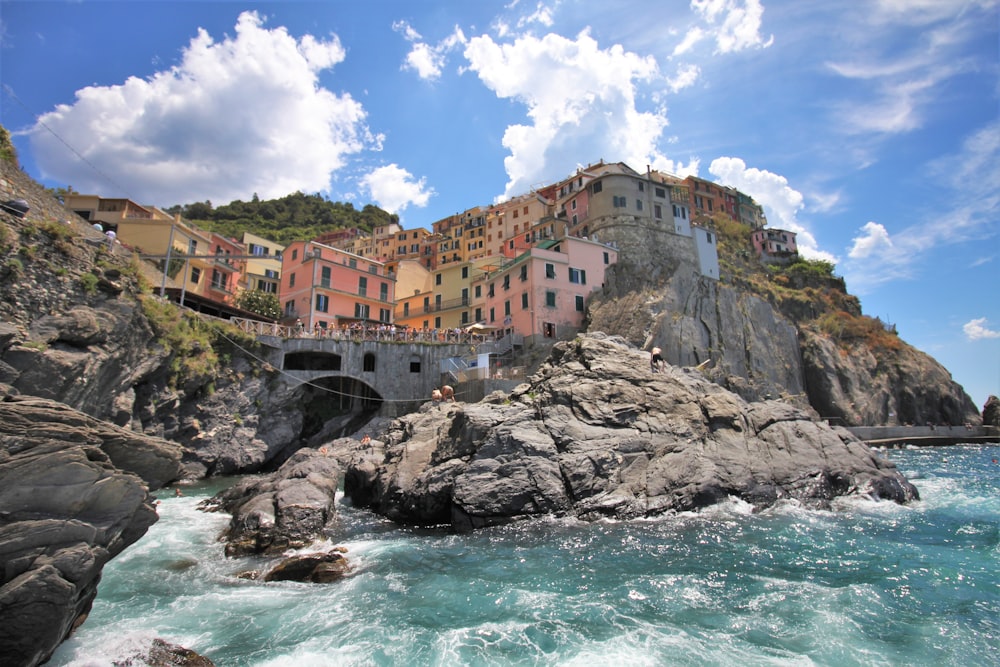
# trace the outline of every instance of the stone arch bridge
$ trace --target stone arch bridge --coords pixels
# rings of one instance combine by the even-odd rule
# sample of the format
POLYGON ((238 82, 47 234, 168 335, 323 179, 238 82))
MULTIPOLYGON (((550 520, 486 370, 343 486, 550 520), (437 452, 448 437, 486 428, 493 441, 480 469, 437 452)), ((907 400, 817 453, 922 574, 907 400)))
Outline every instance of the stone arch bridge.
POLYGON ((496 343, 488 337, 462 333, 433 339, 373 333, 308 333, 277 325, 248 321, 234 322, 247 332, 255 335, 265 352, 264 360, 280 371, 280 389, 290 392, 299 391, 320 395, 338 413, 377 413, 390 418, 411 412, 430 399, 433 389, 447 383, 456 385, 460 375, 468 369, 471 359, 496 351, 496 343))

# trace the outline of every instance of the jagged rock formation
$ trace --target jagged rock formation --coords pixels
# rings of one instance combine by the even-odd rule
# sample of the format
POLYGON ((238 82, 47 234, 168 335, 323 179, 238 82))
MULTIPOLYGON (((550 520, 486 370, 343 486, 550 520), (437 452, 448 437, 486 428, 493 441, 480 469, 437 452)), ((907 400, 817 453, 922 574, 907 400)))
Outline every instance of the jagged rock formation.
POLYGON ((108 561, 141 537, 157 518, 150 492, 179 476, 181 448, 171 443, 128 431, 90 417, 54 401, 5 393, 0 403, 0 560, 4 565, 0 586, 0 662, 6 665, 36 665, 45 661, 73 628, 85 618, 96 595, 101 570, 108 561))
POLYGON ((832 306, 854 317, 862 316, 858 301, 846 293, 842 280, 831 277, 812 285, 790 281, 780 302, 761 296, 740 275, 762 269, 753 259, 741 258, 742 264, 722 261, 721 281, 700 277, 689 240, 663 231, 612 221, 600 229, 601 240, 615 242, 620 249, 619 262, 608 271, 604 288, 592 300, 588 308, 588 329, 621 336, 640 348, 660 347, 668 363, 690 367, 706 362, 706 376, 749 400, 780 396, 802 407, 811 406, 820 415, 850 425, 981 423, 979 412, 969 396, 934 359, 894 338, 894 348, 875 350, 861 342, 836 341, 808 324, 832 306))
POLYGON ((751 403, 703 378, 697 371, 671 367, 660 373, 650 373, 647 356, 619 339, 592 333, 558 345, 538 373, 510 396, 475 404, 432 404, 393 423, 376 450, 356 452, 345 473, 345 492, 356 505, 368 506, 391 519, 406 523, 431 524, 448 523, 459 529, 475 528, 544 514, 628 518, 695 509, 734 496, 763 507, 785 498, 823 505, 839 495, 857 494, 903 502, 917 497, 916 489, 891 465, 846 431, 812 419, 810 414, 779 400, 751 403))
POLYGON ((983 409, 983 424, 989 426, 1000 428, 1000 398, 992 395, 988 397, 983 409))
POLYGON ((335 498, 340 472, 334 459, 314 450, 301 450, 284 463, 275 473, 261 478, 252 478, 244 480, 204 502, 202 508, 210 511, 221 510, 232 514, 229 526, 224 535, 227 556, 239 556, 255 554, 274 555, 292 549, 305 547, 322 535, 324 530, 336 517, 335 498))

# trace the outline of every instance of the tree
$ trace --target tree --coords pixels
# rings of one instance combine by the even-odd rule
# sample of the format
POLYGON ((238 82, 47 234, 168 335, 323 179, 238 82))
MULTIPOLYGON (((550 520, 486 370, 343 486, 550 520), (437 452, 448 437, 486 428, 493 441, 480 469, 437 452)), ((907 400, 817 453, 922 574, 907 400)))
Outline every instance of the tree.
POLYGON ((237 307, 247 311, 252 312, 267 318, 276 320, 280 318, 281 314, 281 310, 280 303, 276 295, 258 290, 244 290, 235 297, 235 304, 237 307))

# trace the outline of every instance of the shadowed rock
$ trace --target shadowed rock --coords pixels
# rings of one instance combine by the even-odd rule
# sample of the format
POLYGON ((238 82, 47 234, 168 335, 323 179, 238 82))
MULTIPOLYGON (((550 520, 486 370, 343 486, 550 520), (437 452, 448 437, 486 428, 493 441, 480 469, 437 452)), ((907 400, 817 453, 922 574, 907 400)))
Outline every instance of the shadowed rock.
POLYGON ((139 539, 157 519, 150 491, 180 475, 181 448, 166 441, 132 433, 84 415, 64 405, 44 399, 7 396, 0 403, 0 563, 4 563, 0 585, 0 663, 7 665, 36 665, 47 660, 58 645, 89 612, 104 564, 139 539))

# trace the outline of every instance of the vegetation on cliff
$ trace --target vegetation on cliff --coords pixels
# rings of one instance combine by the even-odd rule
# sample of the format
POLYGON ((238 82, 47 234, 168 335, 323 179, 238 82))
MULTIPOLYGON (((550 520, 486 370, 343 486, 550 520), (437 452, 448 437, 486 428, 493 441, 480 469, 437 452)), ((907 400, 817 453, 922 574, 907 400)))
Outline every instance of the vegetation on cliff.
POLYGON ((786 265, 761 263, 754 250, 745 226, 722 216, 718 216, 713 220, 718 239, 720 269, 725 280, 765 299, 799 327, 809 327, 830 337, 845 351, 855 344, 862 344, 874 351, 892 351, 900 349, 902 343, 896 334, 895 328, 875 318, 863 314, 859 300, 848 292, 843 278, 835 275, 832 262, 799 258, 786 265))
POLYGON ((296 240, 309 240, 329 231, 356 227, 369 233, 376 226, 398 222, 398 217, 370 204, 358 211, 351 203, 329 201, 319 194, 311 195, 298 192, 277 199, 260 200, 256 195, 248 202, 238 200, 216 207, 209 201, 169 207, 167 213, 177 214, 201 228, 235 238, 241 238, 244 231, 267 238, 284 245, 296 240))

